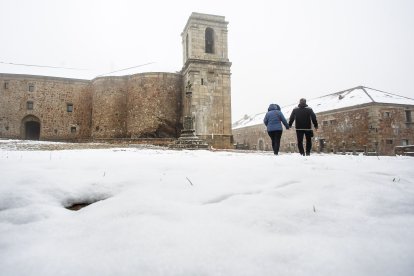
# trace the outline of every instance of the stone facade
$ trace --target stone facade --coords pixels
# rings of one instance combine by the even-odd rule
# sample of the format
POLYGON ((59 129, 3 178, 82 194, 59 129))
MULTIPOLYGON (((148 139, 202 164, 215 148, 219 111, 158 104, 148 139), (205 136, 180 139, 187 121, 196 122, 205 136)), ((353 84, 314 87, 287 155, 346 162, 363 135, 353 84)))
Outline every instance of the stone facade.
POLYGON ((84 80, 68 79, 48 77, 22 75, 0 74, 0 137, 7 138, 26 138, 25 122, 38 121, 41 127, 41 135, 42 139, 54 139, 58 138, 67 140, 87 138, 91 135, 91 115, 92 99, 90 82, 84 80), (70 105, 74 108, 69 112, 70 105))
MULTIPOLYGON (((313 143, 313 152, 354 153, 377 153, 383 155, 393 155, 395 151, 395 146, 402 146, 414 144, 414 125, 412 116, 414 115, 414 105, 407 105, 387 103, 379 103, 375 102, 316 113, 319 126, 319 130, 314 132, 313 143)), ((270 138, 268 136, 265 125, 262 123, 246 127, 233 129, 234 140, 239 146, 247 149, 260 150, 272 150, 270 138)), ((281 141, 281 152, 298 152, 296 140, 296 133, 293 127, 291 130, 284 130, 281 141)))
POLYGON ((181 128, 180 119, 182 103, 181 105, 182 76, 179 74, 167 73, 146 73, 129 76, 121 77, 113 77, 99 78, 92 81, 92 93, 93 97, 92 114, 92 138, 158 138, 177 137, 181 128))
POLYGON ((194 123, 196 135, 205 140, 210 144, 217 148, 232 148, 231 111, 231 94, 230 71, 231 64, 228 59, 227 36, 227 23, 222 16, 208 15, 193 13, 186 25, 182 34, 183 52, 183 60, 184 64, 183 73, 184 83, 191 85, 192 98, 190 103, 191 107, 185 107, 191 114, 194 119, 194 123))
POLYGON ((227 56, 227 23, 222 16, 192 13, 182 33, 184 65, 180 73, 146 73, 124 76, 99 77, 92 80, 83 80, 41 76, 6 74, 0 74, 0 138, 11 138, 53 140, 67 140, 127 138, 179 138, 185 111, 189 110, 194 121, 195 135, 206 140, 210 146, 217 148, 232 148, 230 78, 230 63, 227 56), (186 87, 191 87, 192 100, 185 105, 186 87))

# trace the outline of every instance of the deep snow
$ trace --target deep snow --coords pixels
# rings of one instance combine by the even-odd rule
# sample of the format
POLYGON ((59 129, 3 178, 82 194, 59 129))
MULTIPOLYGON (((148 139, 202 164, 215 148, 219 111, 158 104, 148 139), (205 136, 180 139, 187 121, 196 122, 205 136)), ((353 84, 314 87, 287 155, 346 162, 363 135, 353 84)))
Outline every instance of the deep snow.
POLYGON ((121 148, 48 151, 20 150, 8 146, 12 142, 0 141, 0 275, 253 275, 414 275, 414 174, 412 157, 381 157, 326 155, 315 155, 304 157, 294 154, 246 153, 217 151, 177 151, 158 149, 121 148), (71 211, 63 208, 75 202, 101 200, 78 211, 71 211))

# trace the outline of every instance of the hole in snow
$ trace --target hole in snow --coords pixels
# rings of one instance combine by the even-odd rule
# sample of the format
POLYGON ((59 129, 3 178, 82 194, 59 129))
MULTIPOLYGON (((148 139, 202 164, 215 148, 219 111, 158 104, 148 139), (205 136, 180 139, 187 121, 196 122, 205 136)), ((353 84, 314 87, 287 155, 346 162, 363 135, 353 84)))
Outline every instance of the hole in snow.
POLYGON ((94 201, 89 201, 81 202, 83 201, 75 202, 74 202, 69 205, 65 206, 66 209, 74 211, 77 211, 90 205, 97 202, 106 199, 98 199, 94 201))
POLYGON ((76 203, 70 206, 65 207, 65 208, 73 211, 77 211, 93 203, 76 203))

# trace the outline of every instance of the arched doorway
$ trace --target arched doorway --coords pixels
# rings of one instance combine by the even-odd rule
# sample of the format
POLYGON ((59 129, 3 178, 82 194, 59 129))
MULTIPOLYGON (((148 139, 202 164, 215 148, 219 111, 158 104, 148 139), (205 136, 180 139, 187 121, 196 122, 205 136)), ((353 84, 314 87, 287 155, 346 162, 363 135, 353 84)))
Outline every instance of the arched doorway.
POLYGON ((21 137, 24 139, 33 140, 39 140, 40 136, 40 121, 37 117, 32 115, 27 115, 29 116, 24 117, 22 121, 21 131, 22 133, 21 137))

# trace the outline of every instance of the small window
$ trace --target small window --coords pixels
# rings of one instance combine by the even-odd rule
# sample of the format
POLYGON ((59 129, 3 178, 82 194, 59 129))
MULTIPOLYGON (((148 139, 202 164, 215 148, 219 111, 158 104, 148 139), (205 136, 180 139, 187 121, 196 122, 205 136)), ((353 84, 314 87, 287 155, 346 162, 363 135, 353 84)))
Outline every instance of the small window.
POLYGON ((390 118, 391 117, 390 112, 384 112, 383 117, 384 118, 390 118))
POLYGON ((323 122, 323 126, 328 126, 328 121, 323 121, 322 124, 323 122))
POLYGON ((335 125, 337 123, 335 119, 333 120, 331 120, 329 121, 330 125, 335 125))
POLYGON ((28 90, 30 91, 28 92, 34 92, 35 88, 34 84, 29 84, 28 90))
POLYGON ((402 139, 401 141, 401 145, 404 146, 410 145, 409 144, 409 143, 408 139, 402 139))
POLYGON ((9 88, 9 82, 7 81, 5 82, 4 83, 4 88, 5 90, 9 88))
POLYGON ((204 81, 202 77, 201 80, 201 85, 204 85, 204 81))
POLYGON ((27 104, 27 110, 33 110, 33 102, 32 101, 28 101, 27 104))
POLYGON ((76 127, 71 127, 71 133, 76 133, 76 127))
POLYGON ((386 139, 386 144, 388 145, 392 145, 393 144, 393 140, 391 139, 386 139))
POLYGON ((411 110, 407 110, 405 111, 406 115, 406 122, 407 122, 411 123, 412 121, 411 110))
POLYGON ((68 103, 67 106, 67 112, 73 112, 73 104, 68 103))

